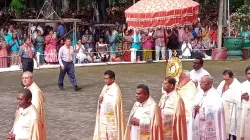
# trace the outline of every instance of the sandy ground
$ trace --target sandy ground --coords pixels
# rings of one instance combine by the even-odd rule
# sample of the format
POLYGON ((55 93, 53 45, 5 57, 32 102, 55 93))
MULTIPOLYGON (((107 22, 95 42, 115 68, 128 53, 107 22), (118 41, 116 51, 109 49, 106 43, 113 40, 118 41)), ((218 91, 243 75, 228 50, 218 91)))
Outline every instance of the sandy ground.
MULTIPOLYGON (((101 90, 104 85, 103 78, 103 71, 110 69, 115 71, 117 82, 120 86, 122 90, 126 117, 128 117, 130 111, 135 101, 135 91, 137 85, 143 83, 148 85, 150 89, 150 92, 154 99, 158 102, 161 96, 161 84, 165 76, 165 63, 154 63, 152 64, 138 64, 120 65, 106 66, 84 67, 80 67, 76 68, 76 75, 79 86, 83 87, 83 90, 79 92, 74 92, 73 88, 69 83, 67 77, 65 77, 65 85, 66 91, 62 91, 58 90, 57 83, 59 69, 36 70, 34 73, 35 77, 35 81, 45 94, 45 101, 46 119, 48 140, 91 140, 94 130, 97 99, 101 90)), ((0 92, 1 90, 0 99, 0 139, 3 140, 12 127, 13 123, 15 109, 17 105, 16 99, 17 93, 21 88, 20 84, 21 76, 21 72, 7 72, 5 73, 0 73, 0 92)), ((225 62, 215 61, 208 61, 203 65, 215 78, 215 88, 222 79, 222 70, 229 69, 233 70, 236 78, 243 82, 245 79, 244 69, 248 66, 250 61, 229 61, 225 62)), ((192 62, 183 62, 184 69, 192 70, 192 62)))

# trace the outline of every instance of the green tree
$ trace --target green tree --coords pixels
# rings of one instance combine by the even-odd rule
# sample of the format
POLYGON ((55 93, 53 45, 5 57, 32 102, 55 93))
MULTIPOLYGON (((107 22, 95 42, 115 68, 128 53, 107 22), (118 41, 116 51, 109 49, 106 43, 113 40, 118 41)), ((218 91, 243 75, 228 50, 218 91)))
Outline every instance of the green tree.
POLYGON ((11 2, 9 7, 11 11, 13 11, 19 13, 24 9, 24 2, 26 1, 22 0, 12 0, 12 2, 11 2))

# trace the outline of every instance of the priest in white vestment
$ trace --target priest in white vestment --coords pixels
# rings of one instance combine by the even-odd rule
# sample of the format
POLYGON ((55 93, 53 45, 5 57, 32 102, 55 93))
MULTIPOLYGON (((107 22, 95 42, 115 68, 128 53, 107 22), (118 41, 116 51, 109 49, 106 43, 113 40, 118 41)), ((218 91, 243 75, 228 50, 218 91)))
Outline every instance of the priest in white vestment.
POLYGON ((94 133, 93 140, 122 140, 124 136, 126 122, 125 121, 124 109, 123 105, 122 94, 120 88, 115 81, 115 73, 110 70, 106 70, 104 74, 104 81, 106 85, 103 88, 101 93, 99 97, 99 101, 97 106, 96 123, 94 133))
POLYGON ((166 92, 167 93, 163 94, 161 98, 159 104, 160 109, 161 107, 162 124, 163 130, 164 140, 187 140, 187 125, 185 111, 185 106, 183 101, 181 97, 176 91, 175 88, 176 83, 176 79, 172 77, 166 77, 164 81, 163 82, 163 87, 166 92))
POLYGON ((239 106, 238 113, 238 117, 237 121, 238 125, 237 130, 237 140, 250 140, 250 106, 249 96, 250 92, 250 67, 247 67, 245 71, 247 79, 246 81, 242 83, 242 89, 241 102, 239 106))
POLYGON ((204 62, 202 58, 199 57, 195 58, 195 59, 193 63, 193 69, 190 73, 190 79, 194 82, 196 86, 198 91, 201 90, 200 87, 200 81, 202 77, 206 75, 210 75, 203 67, 204 62))
POLYGON ((160 109, 157 104, 150 95, 148 86, 143 84, 137 86, 136 95, 136 100, 137 100, 134 105, 129 116, 127 125, 124 138, 123 140, 163 140, 163 137, 162 122, 160 109))
POLYGON ((233 72, 230 70, 225 70, 223 73, 223 79, 224 79, 219 85, 217 89, 217 90, 222 98, 224 107, 225 114, 226 128, 227 139, 232 140, 236 140, 237 121, 237 112, 238 106, 240 102, 241 92, 241 83, 235 78, 234 77, 233 72))
POLYGON ((223 102, 217 91, 213 86, 213 78, 210 76, 203 76, 200 83, 200 86, 202 90, 200 92, 202 93, 197 94, 195 101, 195 105, 192 110, 192 113, 190 117, 189 127, 188 134, 188 140, 225 140, 227 139, 226 134, 224 111, 223 102))
POLYGON ((6 138, 8 140, 44 140, 45 138, 42 131, 42 126, 40 118, 38 113, 34 106, 31 104, 32 96, 31 91, 27 89, 23 89, 19 91, 18 98, 17 97, 19 108, 19 112, 16 113, 15 117, 15 121, 13 127, 11 131, 6 138))
POLYGON ((194 104, 195 99, 197 92, 197 90, 195 84, 190 78, 190 72, 186 70, 183 70, 179 78, 179 81, 176 86, 176 90, 179 95, 180 95, 183 100, 185 105, 185 109, 187 125, 187 127, 189 122, 190 116, 190 111, 192 107, 194 104))

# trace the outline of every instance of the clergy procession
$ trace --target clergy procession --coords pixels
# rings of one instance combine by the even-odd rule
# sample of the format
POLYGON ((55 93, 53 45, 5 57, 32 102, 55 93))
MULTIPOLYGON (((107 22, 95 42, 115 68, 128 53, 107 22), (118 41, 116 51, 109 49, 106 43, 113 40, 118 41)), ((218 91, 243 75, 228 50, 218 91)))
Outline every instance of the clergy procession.
MULTIPOLYGON (((247 81, 241 83, 235 78, 232 70, 225 70, 222 74, 223 80, 216 89, 214 86, 214 79, 203 67, 204 62, 202 58, 197 57, 193 62, 193 71, 182 70, 182 63, 180 59, 176 57, 172 57, 169 61, 166 70, 166 77, 162 79, 162 95, 158 104, 151 95, 149 87, 144 84, 139 84, 135 89, 135 96, 136 100, 127 119, 126 120, 122 93, 118 83, 116 83, 116 76, 114 71, 108 70, 104 72, 104 81, 105 85, 102 90, 98 99, 95 126, 93 140, 250 140, 250 135, 248 131, 250 127, 250 117, 249 113, 250 105, 249 99, 250 87, 250 67, 246 68, 245 72, 247 81)), ((22 83, 25 87, 19 91, 17 97, 18 103, 16 111, 14 124, 12 129, 6 137, 7 140, 47 140, 46 129, 44 101, 44 94, 34 81, 33 73, 27 71, 22 74, 22 83)))

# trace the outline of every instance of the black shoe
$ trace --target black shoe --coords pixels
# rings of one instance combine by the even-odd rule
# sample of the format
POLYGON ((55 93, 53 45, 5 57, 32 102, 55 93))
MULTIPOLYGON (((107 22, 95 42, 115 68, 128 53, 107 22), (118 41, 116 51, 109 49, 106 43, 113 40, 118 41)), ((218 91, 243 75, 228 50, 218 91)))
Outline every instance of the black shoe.
POLYGON ((76 92, 82 89, 81 88, 81 87, 76 86, 74 89, 76 92))
POLYGON ((65 91, 65 89, 64 88, 60 88, 61 91, 65 91))

